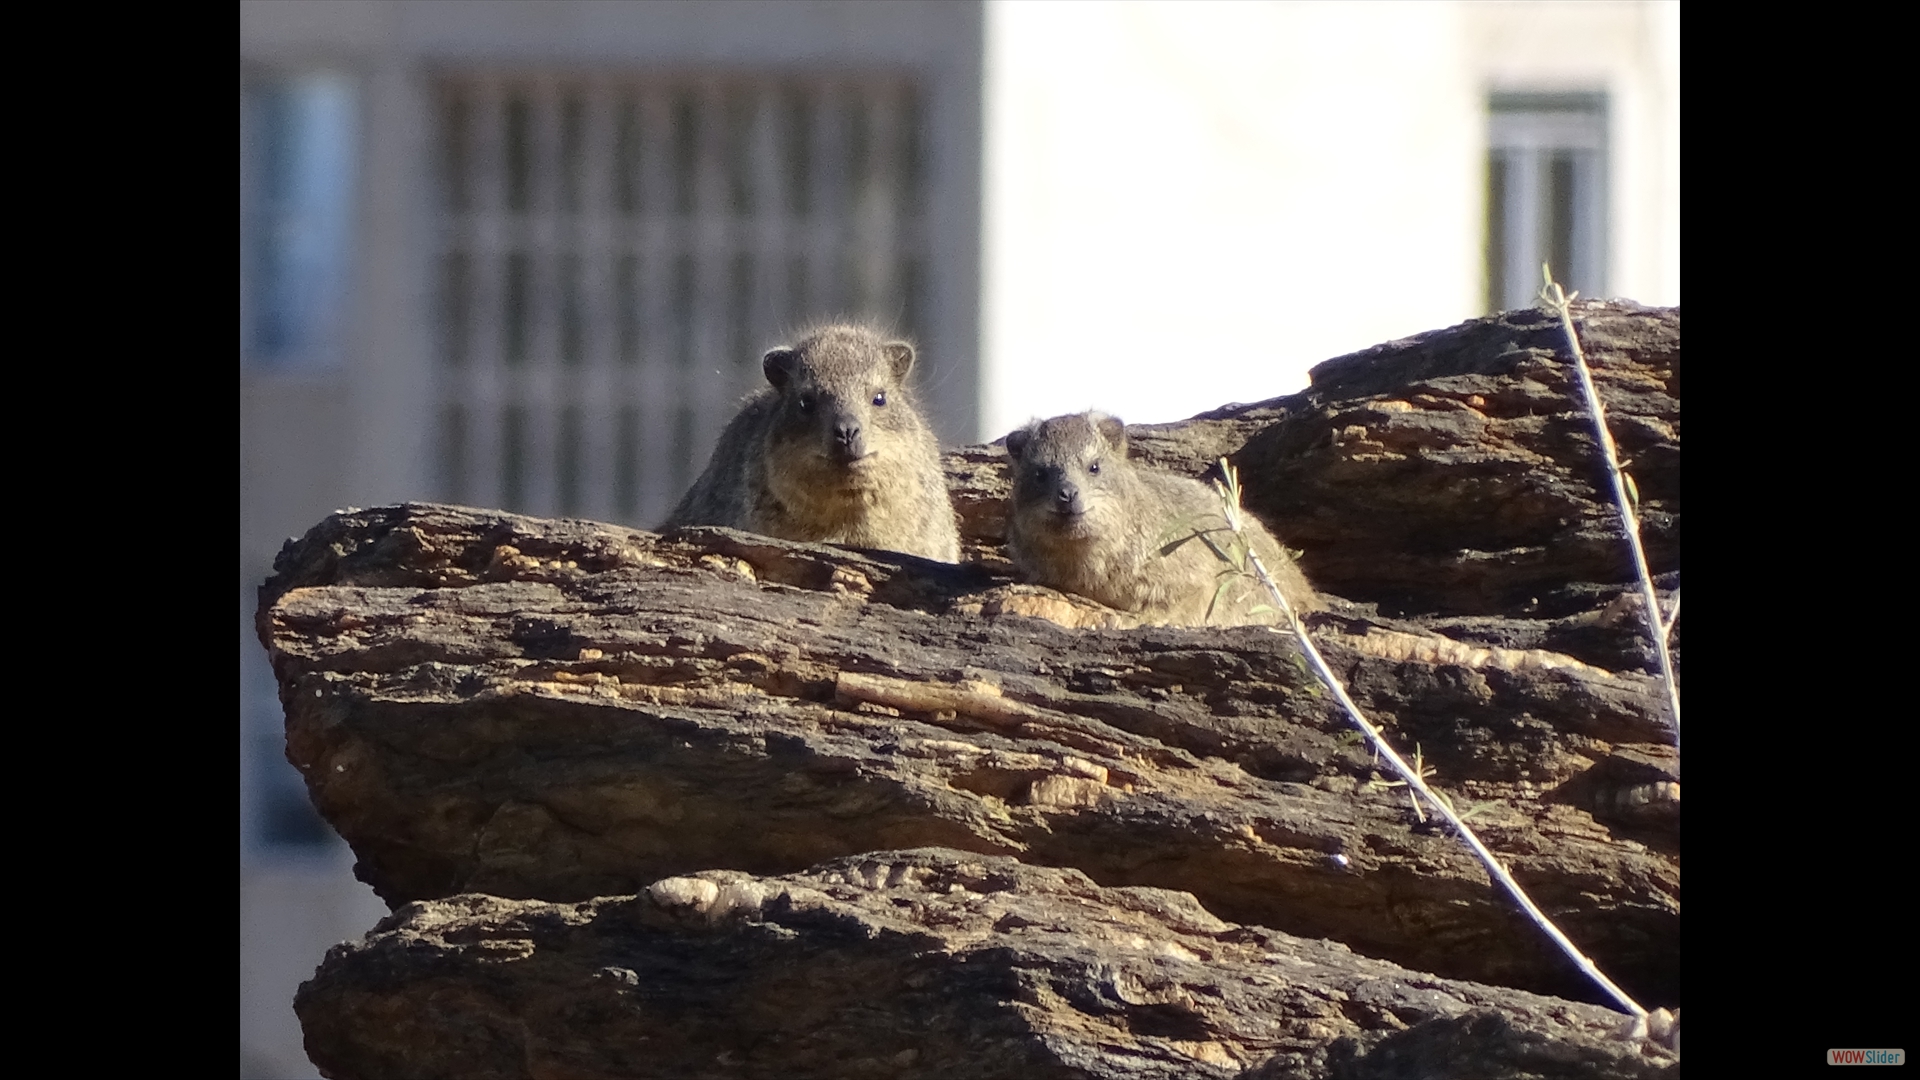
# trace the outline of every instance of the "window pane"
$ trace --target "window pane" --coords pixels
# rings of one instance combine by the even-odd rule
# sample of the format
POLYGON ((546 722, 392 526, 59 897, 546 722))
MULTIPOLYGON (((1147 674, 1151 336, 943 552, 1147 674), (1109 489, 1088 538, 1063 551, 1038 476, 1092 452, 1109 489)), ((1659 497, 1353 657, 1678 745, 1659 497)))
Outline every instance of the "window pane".
POLYGON ((639 412, 635 406, 628 404, 620 406, 617 416, 614 480, 615 488, 615 510, 623 520, 630 520, 636 515, 639 501, 640 466, 639 453, 639 412))
POLYGON ((580 410, 577 406, 569 405, 561 409, 558 427, 558 445, 556 457, 558 500, 560 513, 567 516, 577 516, 581 510, 582 439, 580 410))
POLYGON ((533 178, 532 111, 530 103, 520 97, 508 101, 505 112, 506 129, 504 142, 507 171, 506 192, 508 209, 514 211, 527 211, 530 207, 533 178))
POLYGON ((510 365, 519 365, 527 362, 529 351, 529 325, 531 318, 532 269, 530 256, 523 252, 512 252, 507 256, 505 299, 503 307, 504 360, 510 365))
POLYGON ((457 366, 466 362, 470 349, 470 323, 473 307, 471 299, 472 290, 470 261, 465 253, 455 252, 443 256, 440 289, 440 324, 443 359, 447 364, 457 366))
POLYGON ((673 110, 673 147, 675 211, 681 214, 692 214, 697 208, 699 149, 698 111, 693 96, 688 93, 680 96, 675 102, 673 110))
POLYGON ((1551 268, 1555 278, 1571 291, 1586 283, 1576 281, 1583 268, 1576 265, 1574 251, 1576 228, 1574 218, 1575 202, 1574 181, 1575 175, 1573 153, 1559 150, 1550 155, 1546 178, 1548 184, 1545 246, 1547 263, 1551 268))
POLYGON ((526 411, 523 406, 511 405, 505 410, 501 420, 500 443, 501 469, 501 500, 505 509, 524 513, 527 508, 526 466, 527 462, 526 411))
POLYGON ((443 494, 531 512, 559 512, 650 524, 679 498, 711 451, 713 438, 745 392, 764 385, 759 350, 823 317, 868 317, 911 334, 934 321, 924 218, 909 215, 928 185, 923 93, 895 74, 772 77, 631 73, 584 77, 566 73, 497 75, 477 71, 444 78, 436 87, 438 242, 432 273, 438 324, 435 402, 443 494))
POLYGON ((315 72, 254 83, 243 100, 242 344, 248 362, 277 367, 329 367, 339 363, 347 281, 353 246, 353 199, 356 141, 355 93, 351 80, 339 73, 315 72))
POLYGON ((638 257, 624 254, 618 260, 615 278, 615 303, 617 314, 618 355, 622 364, 629 366, 637 364, 640 353, 640 268, 638 257))
POLYGON ((641 129, 639 103, 634 97, 621 99, 617 107, 615 157, 615 188, 619 210, 624 215, 632 216, 639 213, 641 208, 641 152, 640 147, 641 129))
POLYGON ((1508 295, 1506 267, 1509 244, 1507 224, 1508 180, 1509 167, 1506 154, 1496 151, 1490 154, 1488 163, 1486 272, 1487 276, 1487 306, 1489 311, 1499 311, 1506 307, 1505 300, 1508 295))
POLYGON ((1607 102, 1600 93, 1501 93, 1490 98, 1487 242, 1488 301, 1491 311, 1529 306, 1541 285, 1540 268, 1545 262, 1564 289, 1597 298, 1605 295, 1606 195, 1604 185, 1607 102))
POLYGON ((439 449, 440 489, 443 498, 456 503, 466 502, 471 496, 468 473, 469 438, 466 410, 456 403, 449 403, 441 409, 439 449))

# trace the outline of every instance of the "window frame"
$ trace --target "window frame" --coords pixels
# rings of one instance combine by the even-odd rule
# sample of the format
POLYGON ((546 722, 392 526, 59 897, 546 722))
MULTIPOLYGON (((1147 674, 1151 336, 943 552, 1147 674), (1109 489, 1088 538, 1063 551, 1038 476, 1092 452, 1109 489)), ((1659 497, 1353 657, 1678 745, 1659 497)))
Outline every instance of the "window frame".
POLYGON ((1530 306, 1541 285, 1540 266, 1545 261, 1564 288, 1597 298, 1608 294, 1611 205, 1608 95, 1602 91, 1554 92, 1496 91, 1488 95, 1487 210, 1484 299, 1489 312, 1530 306))

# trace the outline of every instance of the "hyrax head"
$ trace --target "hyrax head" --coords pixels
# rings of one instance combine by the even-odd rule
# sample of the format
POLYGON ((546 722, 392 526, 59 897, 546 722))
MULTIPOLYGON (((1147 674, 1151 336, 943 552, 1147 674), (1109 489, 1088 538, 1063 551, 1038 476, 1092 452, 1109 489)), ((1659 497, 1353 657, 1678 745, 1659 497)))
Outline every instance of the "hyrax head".
POLYGON ((1017 514, 1041 514, 1058 527, 1073 529, 1094 507, 1121 487, 1128 468, 1125 425, 1118 419, 1096 411, 1042 420, 1007 435, 1006 448, 1014 463, 1013 504, 1017 514))
POLYGON ((912 345, 903 341, 884 341, 866 329, 849 326, 832 326, 812 333, 794 346, 771 349, 763 358, 763 371, 778 396, 769 440, 776 451, 822 459, 841 467, 856 469, 887 447, 887 435, 920 427, 905 381, 916 357, 912 345))

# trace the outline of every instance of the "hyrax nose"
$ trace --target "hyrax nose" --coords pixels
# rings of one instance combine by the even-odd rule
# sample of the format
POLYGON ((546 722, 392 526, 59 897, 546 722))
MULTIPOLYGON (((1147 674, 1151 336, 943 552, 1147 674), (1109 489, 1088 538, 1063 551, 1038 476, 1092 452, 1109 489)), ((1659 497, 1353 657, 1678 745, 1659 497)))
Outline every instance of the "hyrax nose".
POLYGON ((1070 481, 1062 481, 1055 489, 1055 500, 1057 507, 1063 510, 1072 510, 1078 508, 1079 500, 1079 492, 1076 484, 1070 481))
POLYGON ((843 418, 834 425, 833 434, 837 449, 850 458, 864 457, 865 449, 863 427, 857 419, 843 418))

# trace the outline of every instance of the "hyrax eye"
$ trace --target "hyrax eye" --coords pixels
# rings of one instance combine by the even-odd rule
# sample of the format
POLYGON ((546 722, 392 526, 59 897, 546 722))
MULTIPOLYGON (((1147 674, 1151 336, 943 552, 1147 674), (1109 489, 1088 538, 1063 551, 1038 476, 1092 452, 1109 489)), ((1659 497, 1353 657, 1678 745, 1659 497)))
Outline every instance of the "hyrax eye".
POLYGON ((887 403, 887 394, 883 391, 875 394, 872 399, 872 405, 876 407, 884 407, 887 403))
POLYGON ((1097 460, 1088 464, 1088 472, 1094 475, 1098 475, 1101 470, 1101 462, 1097 460))
POLYGON ((797 400, 797 405, 801 412, 806 413, 813 411, 815 405, 815 401, 812 395, 801 395, 797 400))

